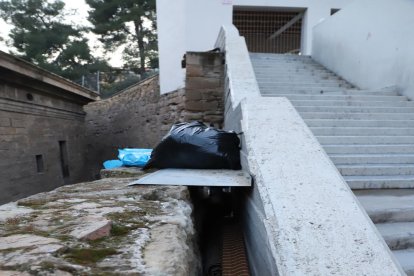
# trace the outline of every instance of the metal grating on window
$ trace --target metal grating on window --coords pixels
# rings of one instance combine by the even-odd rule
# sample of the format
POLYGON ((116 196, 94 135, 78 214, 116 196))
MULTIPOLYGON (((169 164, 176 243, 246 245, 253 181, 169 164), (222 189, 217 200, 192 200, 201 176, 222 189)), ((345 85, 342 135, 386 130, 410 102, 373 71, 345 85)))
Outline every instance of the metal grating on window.
POLYGON ((233 15, 233 23, 239 31, 241 36, 245 37, 248 49, 250 52, 273 53, 298 53, 300 50, 303 12, 271 11, 256 11, 234 10, 233 15))

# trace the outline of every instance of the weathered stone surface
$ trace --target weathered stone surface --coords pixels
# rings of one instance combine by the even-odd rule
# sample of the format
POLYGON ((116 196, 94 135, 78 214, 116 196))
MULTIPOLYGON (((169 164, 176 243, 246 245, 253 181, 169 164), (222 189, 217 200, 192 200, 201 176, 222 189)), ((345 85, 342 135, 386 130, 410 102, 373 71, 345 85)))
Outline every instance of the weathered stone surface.
POLYGON ((141 176, 146 173, 141 169, 143 168, 133 167, 119 167, 121 168, 109 169, 102 169, 100 173, 102 179, 103 178, 116 178, 135 177, 141 176))
POLYGON ((10 271, 0 270, 0 275, 5 276, 30 276, 30 274, 25 272, 14 271, 10 271))
POLYGON ((0 250, 10 249, 34 247, 53 244, 59 243, 59 240, 56 239, 43 237, 34 235, 26 234, 19 234, 17 235, 13 235, 5 237, 0 237, 0 250))
POLYGON ((191 215, 192 207, 189 201, 189 194, 186 187, 147 186, 130 187, 126 185, 137 178, 108 178, 97 181, 64 186, 50 192, 38 194, 18 201, 17 203, 0 206, 0 210, 7 210, 8 214, 0 222, 0 275, 151 275, 197 275, 199 263, 193 242, 195 235, 191 215))
POLYGON ((9 220, 14 220, 18 218, 20 216, 28 214, 32 212, 33 211, 32 209, 19 206, 14 202, 6 204, 0 206, 0 222, 3 222, 9 220))
POLYGON ((110 234, 112 223, 108 220, 103 217, 95 216, 88 216, 81 219, 77 224, 79 224, 75 228, 70 234, 72 236, 78 239, 92 240, 96 240, 105 237, 109 236, 110 234))

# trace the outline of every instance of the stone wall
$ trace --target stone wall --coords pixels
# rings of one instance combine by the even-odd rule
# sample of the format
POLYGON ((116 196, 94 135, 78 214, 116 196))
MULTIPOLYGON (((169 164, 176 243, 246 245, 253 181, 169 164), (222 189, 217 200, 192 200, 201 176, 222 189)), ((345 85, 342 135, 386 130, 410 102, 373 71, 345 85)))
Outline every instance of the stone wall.
POLYGON ((36 193, 52 189, 65 184, 79 182, 88 178, 88 173, 85 169, 85 160, 84 113, 78 99, 62 91, 57 91, 65 95, 65 98, 48 94, 31 86, 27 87, 0 79, 0 204, 36 193))
POLYGON ((160 95, 158 75, 135 85, 110 98, 89 104, 85 108, 87 115, 88 159, 89 168, 98 179, 103 161, 117 158, 117 149, 126 147, 149 148, 155 147, 174 123, 197 120, 220 127, 223 121, 223 83, 222 79, 223 71, 222 53, 206 53, 187 53, 187 61, 186 88, 173 92, 160 95))
POLYGON ((183 121, 182 113, 184 109, 184 91, 180 90, 175 92, 162 95, 159 94, 158 76, 155 76, 129 88, 123 92, 111 98, 95 102, 86 106, 87 118, 86 122, 88 142, 88 161, 90 168, 97 177, 102 166, 103 161, 117 158, 117 149, 128 147, 153 148, 168 131, 173 123, 183 121))

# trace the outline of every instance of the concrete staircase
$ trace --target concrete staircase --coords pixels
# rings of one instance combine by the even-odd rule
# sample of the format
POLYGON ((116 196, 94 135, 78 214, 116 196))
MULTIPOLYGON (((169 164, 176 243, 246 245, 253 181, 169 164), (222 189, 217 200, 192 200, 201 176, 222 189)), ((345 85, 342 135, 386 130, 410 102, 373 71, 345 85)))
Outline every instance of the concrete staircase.
POLYGON ((262 96, 267 97, 287 97, 297 109, 358 198, 408 275, 414 275, 414 102, 409 101, 405 96, 400 96, 394 89, 372 90, 364 90, 358 89, 314 61, 308 56, 265 54, 252 53, 251 58, 262 96))

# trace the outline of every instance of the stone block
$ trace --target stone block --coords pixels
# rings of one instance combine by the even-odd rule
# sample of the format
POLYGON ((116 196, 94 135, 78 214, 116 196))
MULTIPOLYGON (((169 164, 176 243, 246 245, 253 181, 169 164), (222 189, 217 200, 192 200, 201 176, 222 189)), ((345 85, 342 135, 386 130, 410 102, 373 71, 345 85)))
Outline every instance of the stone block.
POLYGON ((87 240, 91 240, 91 241, 106 237, 110 235, 112 225, 111 221, 108 220, 103 217, 88 216, 82 218, 79 222, 75 229, 69 234, 78 239, 87 240))
POLYGON ((187 89, 186 98, 187 101, 195 101, 202 100, 203 98, 203 92, 201 90, 197 89, 187 89))
POLYGON ((224 55, 223 53, 205 52, 187 52, 186 55, 186 64, 192 65, 211 66, 219 66, 223 64, 224 55))
MULTIPOLYGON (((0 237, 0 250, 14 249, 21 248, 26 248, 35 247, 52 244, 59 244, 59 240, 52 238, 48 238, 35 235, 27 234, 16 234, 18 235, 13 235, 4 237, 0 237)), ((62 249, 63 246, 58 247, 62 249)))
POLYGON ((5 276, 30 276, 32 275, 26 272, 23 272, 12 270, 0 270, 0 275, 5 276))
POLYGON ((189 64, 186 68, 186 74, 187 78, 190 77, 203 77, 218 78, 222 78, 224 69, 222 65, 216 66, 207 65, 205 66, 189 64))
POLYGON ((188 77, 186 81, 186 88, 189 89, 205 89, 218 88, 222 86, 222 82, 220 78, 215 78, 197 77, 188 77))
POLYGON ((203 119, 204 122, 215 123, 222 123, 224 119, 223 115, 206 115, 208 116, 204 116, 203 119))
POLYGON ((187 111, 183 112, 184 121, 189 121, 200 120, 200 122, 203 118, 204 113, 202 112, 194 112, 187 111))
POLYGON ((11 126, 11 122, 10 118, 0 117, 0 127, 7 127, 11 126))
POLYGON ((106 169, 102 169, 100 173, 102 179, 103 178, 125 178, 136 177, 144 175, 146 173, 141 168, 133 167, 120 167, 122 168, 106 169))
POLYGON ((12 125, 13 127, 18 128, 22 128, 27 126, 28 124, 28 120, 18 119, 13 118, 11 119, 12 125))
POLYGON ((218 103, 213 101, 214 102, 200 101, 186 101, 186 102, 185 106, 187 110, 192 111, 203 111, 214 110, 218 108, 218 103))
POLYGON ((0 127, 0 135, 15 135, 16 133, 16 129, 11 127, 0 127))

